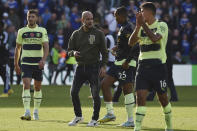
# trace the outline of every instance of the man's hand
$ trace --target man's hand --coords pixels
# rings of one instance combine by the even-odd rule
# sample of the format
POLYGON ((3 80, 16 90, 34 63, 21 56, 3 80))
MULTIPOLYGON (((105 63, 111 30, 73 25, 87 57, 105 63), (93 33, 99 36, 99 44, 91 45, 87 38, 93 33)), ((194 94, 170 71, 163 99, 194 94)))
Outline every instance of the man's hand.
POLYGON ((125 61, 122 65, 122 68, 126 70, 129 69, 129 63, 125 61))
POLYGON ((99 75, 100 77, 104 77, 106 73, 106 67, 104 66, 102 66, 100 70, 99 75))
POLYGON ((74 51, 74 56, 75 58, 79 58, 80 56, 80 52, 76 51, 74 51))
POLYGON ((20 75, 21 73, 21 71, 19 65, 15 65, 15 70, 17 75, 20 75))
POLYGON ((45 64, 45 60, 41 59, 39 62, 39 69, 43 69, 45 64))
POLYGON ((143 17, 141 12, 137 12, 136 17, 136 26, 139 27, 143 24, 145 23, 144 17, 143 17))
POLYGON ((110 50, 109 50, 113 56, 117 56, 116 52, 118 48, 116 45, 115 47, 114 47, 110 50))

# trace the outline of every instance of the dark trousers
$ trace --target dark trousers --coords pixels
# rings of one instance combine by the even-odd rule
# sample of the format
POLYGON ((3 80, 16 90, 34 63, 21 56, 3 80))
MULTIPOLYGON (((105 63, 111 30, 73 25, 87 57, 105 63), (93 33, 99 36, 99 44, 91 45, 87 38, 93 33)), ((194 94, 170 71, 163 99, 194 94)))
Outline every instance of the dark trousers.
POLYGON ((8 64, 4 64, 6 65, 0 65, 0 75, 4 83, 4 93, 8 93, 9 88, 10 90, 10 84, 9 86, 10 82, 10 76, 9 72, 10 68, 9 68, 8 64))
POLYGON ((79 98, 79 93, 80 89, 85 82, 88 81, 90 84, 91 92, 93 99, 93 106, 94 110, 92 118, 92 120, 98 120, 99 116, 100 109, 101 103, 99 94, 100 90, 99 81, 99 65, 79 65, 76 69, 72 86, 71 91, 72 103, 73 103, 75 115, 78 117, 81 117, 82 115, 81 106, 79 98))

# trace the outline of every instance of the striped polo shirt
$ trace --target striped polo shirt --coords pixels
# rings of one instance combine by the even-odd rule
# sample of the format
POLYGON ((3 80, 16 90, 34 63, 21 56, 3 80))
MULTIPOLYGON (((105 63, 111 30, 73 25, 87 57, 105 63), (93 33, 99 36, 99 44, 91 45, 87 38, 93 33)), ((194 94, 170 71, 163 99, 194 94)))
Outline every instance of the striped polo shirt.
POLYGON ((38 25, 37 24, 35 28, 30 28, 27 26, 22 28, 18 30, 18 33, 16 41, 17 44, 21 44, 22 46, 21 63, 21 64, 32 65, 38 65, 38 62, 42 59, 43 55, 43 43, 48 42, 48 37, 46 29, 42 27, 38 27, 38 25))

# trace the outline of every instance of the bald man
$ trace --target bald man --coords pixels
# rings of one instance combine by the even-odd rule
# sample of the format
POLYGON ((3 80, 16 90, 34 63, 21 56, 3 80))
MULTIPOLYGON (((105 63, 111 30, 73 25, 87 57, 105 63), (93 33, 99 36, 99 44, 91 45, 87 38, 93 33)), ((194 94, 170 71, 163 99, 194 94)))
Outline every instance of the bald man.
POLYGON ((98 125, 97 121, 99 117, 100 107, 101 103, 99 95, 100 88, 99 85, 99 77, 103 77, 105 73, 106 69, 106 64, 108 60, 108 54, 105 41, 105 37, 104 34, 93 26, 93 15, 92 13, 88 11, 84 11, 82 14, 82 25, 78 30, 74 31, 70 38, 68 45, 68 52, 69 56, 74 56, 76 59, 78 65, 76 69, 72 86, 71 91, 72 102, 74 107, 75 118, 70 122, 67 124, 70 126, 74 126, 83 121, 82 113, 81 108, 79 97, 79 92, 84 82, 88 81, 90 84, 91 93, 93 98, 93 107, 94 109, 92 119, 87 125, 88 126, 96 126, 98 125), (102 56, 102 60, 100 63, 100 53, 102 56))

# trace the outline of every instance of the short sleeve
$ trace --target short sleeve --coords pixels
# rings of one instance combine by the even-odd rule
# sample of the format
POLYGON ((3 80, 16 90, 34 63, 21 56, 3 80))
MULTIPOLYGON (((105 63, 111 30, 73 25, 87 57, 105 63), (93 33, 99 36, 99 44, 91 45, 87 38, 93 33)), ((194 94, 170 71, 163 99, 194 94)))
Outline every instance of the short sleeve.
POLYGON ((157 29, 156 33, 160 34, 163 38, 165 36, 168 35, 168 27, 166 23, 164 22, 160 22, 158 26, 159 26, 157 29))
POLYGON ((16 43, 21 44, 22 44, 22 38, 21 29, 19 29, 17 34, 16 43))
POLYGON ((43 30, 42 43, 50 41, 48 39, 48 35, 46 29, 44 28, 43 30))

